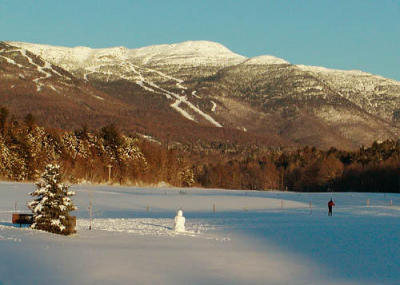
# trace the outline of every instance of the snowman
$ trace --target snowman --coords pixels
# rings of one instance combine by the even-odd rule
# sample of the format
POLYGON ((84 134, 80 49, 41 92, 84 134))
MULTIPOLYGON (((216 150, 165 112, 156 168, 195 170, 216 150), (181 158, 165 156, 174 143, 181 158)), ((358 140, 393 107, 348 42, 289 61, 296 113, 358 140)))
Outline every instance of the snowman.
POLYGON ((178 210, 176 215, 175 220, 174 230, 177 232, 185 232, 185 217, 183 216, 183 212, 182 210, 178 210))

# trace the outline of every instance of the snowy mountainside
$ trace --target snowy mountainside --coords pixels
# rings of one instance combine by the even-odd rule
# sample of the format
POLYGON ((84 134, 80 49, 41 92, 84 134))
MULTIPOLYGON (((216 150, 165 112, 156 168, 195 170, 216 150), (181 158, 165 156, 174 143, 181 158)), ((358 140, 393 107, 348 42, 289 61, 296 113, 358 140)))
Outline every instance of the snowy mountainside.
MULTIPOLYGON (((18 74, 14 74, 14 77, 17 77, 25 79, 30 77, 38 92, 44 87, 49 87, 50 85, 44 84, 54 76, 60 82, 61 81, 64 85, 68 86, 73 79, 70 73, 63 72, 57 67, 47 61, 38 58, 33 54, 22 48, 17 48, 1 42, 0 47, 0 59, 7 64, 5 71, 16 69, 18 70, 18 74)), ((55 92, 58 90, 53 86, 51 89, 55 92)))
MULTIPOLYGON (((2 73, 3 79, 7 79, 13 88, 23 87, 28 88, 30 92, 38 93, 48 95, 49 93, 61 96, 71 96, 78 92, 82 95, 90 97, 98 101, 102 101, 111 99, 110 97, 89 86, 83 81, 77 78, 68 71, 41 57, 33 53, 26 49, 10 45, 0 41, 0 62, 2 69, 2 73)), ((3 84, 3 88, 7 88, 7 84, 3 84)))
POLYGON ((243 62, 246 58, 246 57, 236 54, 231 51, 224 46, 218 43, 206 41, 189 41, 177 44, 152 46, 131 50, 131 56, 137 59, 140 59, 141 63, 145 65, 167 65, 171 64, 186 65, 206 65, 227 66, 237 64, 243 62))
POLYGON ((317 145, 323 147, 340 143, 341 147, 351 148, 363 144, 368 144, 375 140, 383 140, 389 138, 396 138, 400 132, 396 118, 398 114, 400 91, 398 82, 363 73, 361 77, 353 72, 337 71, 342 76, 337 78, 336 73, 323 76, 314 72, 305 71, 295 65, 284 64, 272 65, 245 65, 241 64, 222 69, 214 76, 202 81, 201 85, 209 87, 208 91, 213 94, 221 94, 219 102, 235 100, 251 106, 253 112, 243 112, 238 110, 234 115, 242 122, 251 116, 251 125, 244 125, 248 131, 265 132, 271 129, 285 138, 305 144, 317 145), (373 92, 364 92, 358 89, 357 82, 374 85, 373 92), (376 103, 372 109, 370 102, 376 103))
MULTIPOLYGON (((400 133, 400 82, 360 71, 347 71, 300 65, 294 65, 283 59, 268 55, 249 58, 233 53, 221 44, 204 41, 190 41, 176 44, 161 45, 132 49, 121 47, 94 49, 83 47, 72 48, 16 42, 8 44, 25 49, 73 75, 77 80, 120 102, 129 109, 135 110, 136 114, 150 112, 158 116, 150 119, 154 127, 160 121, 174 129, 172 122, 187 125, 185 135, 189 135, 187 130, 193 127, 198 128, 197 133, 191 132, 191 138, 198 136, 202 127, 234 130, 244 133, 247 138, 258 136, 268 138, 278 144, 309 144, 324 148, 339 146, 346 148, 352 148, 378 140, 397 138, 400 133), (163 120, 172 116, 173 120, 167 121, 163 120)), ((141 122, 141 132, 157 137, 153 127, 149 129, 147 118, 145 127, 141 122)), ((135 120, 140 119, 138 114, 135 120)))
POLYGON ((279 64, 290 64, 289 62, 283 59, 273 56, 268 55, 264 55, 262 56, 257 56, 249 59, 243 62, 243 64, 254 65, 260 65, 279 64))
POLYGON ((381 116, 388 120, 397 119, 395 115, 398 110, 400 103, 400 82, 357 70, 351 70, 347 71, 331 69, 320 67, 297 65, 298 68, 319 77, 321 81, 331 88, 337 91, 337 93, 352 102, 371 113, 381 116))
MULTIPOLYGON (((161 71, 120 59, 118 61, 110 60, 109 56, 101 58, 104 63, 75 71, 67 70, 56 64, 55 58, 44 58, 27 49, 0 41, 0 98, 1 106, 7 107, 13 115, 21 119, 29 113, 33 114, 37 119, 38 124, 45 126, 72 130, 80 128, 85 125, 90 128, 96 130, 110 123, 116 124, 120 130, 126 133, 138 133, 152 136, 159 140, 171 139, 178 142, 197 141, 208 143, 212 141, 223 141, 228 139, 246 143, 254 139, 245 136, 236 130, 230 130, 228 134, 221 128, 221 124, 210 115, 211 111, 205 112, 197 102, 191 102, 184 93, 186 87, 181 84, 182 80, 166 74, 161 71), (61 74, 67 74, 70 82, 65 82, 61 76, 50 76, 46 73, 53 74, 47 69, 48 65, 61 74), (24 58, 21 54, 27 55, 30 59, 24 58)), ((268 137, 260 136, 259 140, 271 144, 283 142, 277 137, 273 136, 273 141, 268 137)), ((71 55, 66 60, 72 59, 71 55)))
POLYGON ((167 65, 171 64, 182 65, 211 65, 224 66, 238 63, 243 61, 245 57, 235 54, 220 44, 205 41, 187 42, 177 44, 153 46, 137 49, 129 50, 123 47, 103 49, 90 49, 83 47, 70 48, 60 47, 53 47, 46 45, 31 44, 14 42, 10 44, 27 49, 68 70, 75 75, 86 80, 90 78, 103 81, 125 80, 134 82, 148 92, 163 95, 170 103, 171 108, 187 119, 197 122, 202 122, 218 127, 223 126, 209 114, 202 110, 187 99, 186 88, 181 84, 183 80, 148 67, 154 65, 167 65), (174 89, 166 89, 160 83, 173 83, 174 89))
POLYGON ((76 128, 85 124, 89 126, 94 126, 99 123, 103 125, 110 121, 116 120, 125 114, 129 114, 129 109, 118 100, 97 89, 83 80, 79 79, 66 70, 25 49, 0 42, 0 105, 9 108, 10 112, 18 118, 25 117, 29 112, 36 117, 39 124, 57 128, 70 129, 76 128))
POLYGON ((10 45, 25 49, 59 66, 68 70, 75 70, 95 63, 96 59, 104 60, 108 57, 109 58, 113 57, 122 60, 126 59, 126 53, 127 49, 123 47, 118 47, 106 49, 93 49, 86 47, 76 47, 72 48, 29 43, 17 42, 9 42, 10 45))
POLYGON ((234 53, 222 45, 217 43, 205 41, 188 41, 178 44, 162 45, 158 45, 134 49, 128 49, 124 47, 117 47, 98 49, 93 49, 86 47, 77 47, 71 48, 19 42, 10 42, 11 45, 18 46, 28 50, 66 69, 71 70, 88 67, 104 62, 129 60, 144 65, 160 65, 167 64, 190 65, 209 65, 226 66, 240 63, 248 58, 234 53))

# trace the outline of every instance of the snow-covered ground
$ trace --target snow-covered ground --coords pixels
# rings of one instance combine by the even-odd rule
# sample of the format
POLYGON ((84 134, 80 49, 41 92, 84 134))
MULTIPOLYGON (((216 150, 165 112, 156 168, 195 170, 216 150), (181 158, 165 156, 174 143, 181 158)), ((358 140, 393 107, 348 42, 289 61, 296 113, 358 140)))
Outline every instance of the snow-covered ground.
POLYGON ((71 187, 78 194, 73 198, 79 209, 74 213, 78 216, 77 235, 66 237, 14 226, 10 222, 16 201, 18 210, 28 212, 24 204, 32 198, 27 193, 34 190, 34 185, 2 182, 0 188, 0 284, 400 284, 400 248, 399 241, 400 195, 390 194, 333 194, 336 204, 333 217, 327 217, 326 204, 332 194, 321 194, 266 192, 253 192, 197 189, 143 188, 80 185, 71 187), (187 233, 178 234, 172 230, 175 213, 179 207, 185 211, 187 233), (88 207, 91 200, 93 207, 92 231, 88 231, 89 223, 88 207))

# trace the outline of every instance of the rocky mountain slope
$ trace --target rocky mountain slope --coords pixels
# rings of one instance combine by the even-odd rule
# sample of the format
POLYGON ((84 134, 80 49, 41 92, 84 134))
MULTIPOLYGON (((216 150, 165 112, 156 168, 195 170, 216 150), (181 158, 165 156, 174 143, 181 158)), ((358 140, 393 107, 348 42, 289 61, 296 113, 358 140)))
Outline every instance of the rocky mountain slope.
POLYGON ((218 43, 201 41, 130 49, 120 47, 104 49, 92 49, 84 47, 69 48, 16 42, 4 43, 0 46, 0 98, 7 98, 2 104, 21 111, 25 111, 18 102, 29 101, 30 110, 43 110, 44 106, 35 103, 38 98, 45 97, 49 106, 63 98, 63 107, 58 109, 59 117, 54 117, 50 123, 60 127, 74 127, 85 122, 92 127, 111 120, 127 131, 137 131, 162 139, 171 138, 177 141, 215 141, 251 143, 263 143, 273 145, 313 145, 324 148, 332 146, 350 148, 388 138, 397 138, 399 134, 400 106, 400 82, 359 71, 344 71, 291 64, 285 60, 271 56, 248 58, 234 53, 218 43), (62 115, 72 111, 81 119, 70 118, 63 123, 62 115), (17 90, 20 97, 10 95, 17 90))

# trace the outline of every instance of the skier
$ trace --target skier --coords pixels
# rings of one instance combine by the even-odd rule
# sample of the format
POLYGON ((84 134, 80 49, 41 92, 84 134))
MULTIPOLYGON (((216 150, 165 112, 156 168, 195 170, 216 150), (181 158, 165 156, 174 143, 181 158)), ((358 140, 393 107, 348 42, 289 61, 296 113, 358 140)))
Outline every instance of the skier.
POLYGON ((328 214, 328 216, 332 216, 332 207, 336 205, 335 204, 332 199, 332 197, 328 203, 328 211, 329 209, 328 214))
POLYGON ((183 216, 183 212, 182 210, 178 210, 177 215, 175 218, 175 223, 174 228, 176 232, 185 232, 185 217, 183 216))

